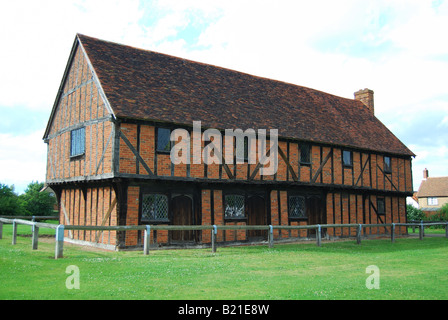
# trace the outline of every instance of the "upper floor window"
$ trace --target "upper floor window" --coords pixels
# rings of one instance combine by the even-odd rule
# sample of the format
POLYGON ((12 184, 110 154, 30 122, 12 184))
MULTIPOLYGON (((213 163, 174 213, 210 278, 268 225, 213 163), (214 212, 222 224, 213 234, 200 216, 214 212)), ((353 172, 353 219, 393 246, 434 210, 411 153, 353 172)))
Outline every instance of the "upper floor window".
POLYGON ((438 204, 438 198, 434 197, 429 197, 428 200, 428 205, 435 206, 439 205, 438 204))
POLYGON ((301 196, 290 196, 289 199, 289 217, 292 218, 307 218, 306 213, 306 206, 305 197, 301 196))
POLYGON ((385 215, 385 199, 383 198, 378 198, 377 201, 377 214, 380 215, 385 215))
POLYGON ((226 195, 225 198, 225 218, 244 218, 245 214, 245 200, 244 196, 240 195, 226 195))
POLYGON ((170 140, 171 130, 166 128, 158 128, 157 131, 157 151, 160 152, 170 152, 171 150, 171 142, 170 140))
POLYGON ((353 166, 352 153, 353 152, 349 151, 344 150, 343 153, 343 165, 347 167, 351 167, 353 166))
POLYGON ((391 167, 391 158, 387 156, 385 156, 384 159, 384 172, 386 173, 390 173, 392 172, 391 167))
POLYGON ((311 149, 310 145, 306 144, 302 144, 300 147, 300 163, 305 164, 310 164, 311 162, 311 149))
POLYGON ((85 153, 85 127, 81 127, 83 128, 76 129, 71 131, 71 140, 70 157, 74 157, 82 155, 85 153))
POLYGON ((163 194, 144 194, 142 198, 142 221, 168 221, 168 197, 163 194))

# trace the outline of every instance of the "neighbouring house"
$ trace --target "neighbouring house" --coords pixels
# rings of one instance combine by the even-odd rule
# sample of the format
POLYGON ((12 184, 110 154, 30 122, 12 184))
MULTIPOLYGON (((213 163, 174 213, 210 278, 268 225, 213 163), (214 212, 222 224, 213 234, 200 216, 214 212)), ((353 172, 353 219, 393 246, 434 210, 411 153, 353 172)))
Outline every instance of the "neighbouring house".
MULTIPOLYGON (((301 86, 251 75, 219 67, 102 40, 78 34, 75 39, 43 139, 48 147, 46 183, 57 195, 61 224, 104 226, 154 224, 163 225, 294 225, 406 222, 406 197, 412 196, 411 160, 414 154, 375 117, 373 91, 368 89, 357 91, 354 99, 344 98, 301 86), (194 161, 179 163, 170 160, 171 148, 180 144, 170 140, 171 133, 181 128, 191 140, 191 154, 185 148, 181 154, 191 161, 197 151, 220 159, 238 152, 238 139, 217 140, 216 131, 224 135, 226 129, 247 131, 251 129, 267 131, 266 136, 256 136, 255 149, 249 147, 248 136, 244 136, 244 152, 233 156, 232 164, 226 161, 209 163, 194 161), (278 148, 272 163, 263 160, 272 154, 269 147, 275 140, 274 128, 278 130, 278 148), (278 164, 275 174, 262 174, 274 161, 278 164), (201 121, 201 131, 196 133, 193 123, 201 121), (205 139, 206 132, 215 132, 214 139, 205 139)), ((113 249, 141 247, 143 236, 141 231, 110 231, 99 233, 91 231, 65 232, 66 241, 94 243, 113 249)), ((210 231, 159 231, 151 237, 159 246, 179 244, 210 244, 210 231)), ((221 230, 216 241, 229 243, 255 241, 266 238, 266 231, 221 230)), ((274 230, 274 238, 313 237, 315 230, 274 230)), ((321 231, 331 238, 353 236, 356 230, 330 228, 321 231)), ((391 229, 384 227, 364 228, 365 236, 388 233, 391 229)), ((406 233, 406 227, 395 228, 398 235, 406 233)))
POLYGON ((437 213, 444 204, 448 203, 448 177, 429 177, 429 170, 425 168, 423 171, 423 179, 418 190, 417 195, 419 208, 424 212, 427 217, 437 213))

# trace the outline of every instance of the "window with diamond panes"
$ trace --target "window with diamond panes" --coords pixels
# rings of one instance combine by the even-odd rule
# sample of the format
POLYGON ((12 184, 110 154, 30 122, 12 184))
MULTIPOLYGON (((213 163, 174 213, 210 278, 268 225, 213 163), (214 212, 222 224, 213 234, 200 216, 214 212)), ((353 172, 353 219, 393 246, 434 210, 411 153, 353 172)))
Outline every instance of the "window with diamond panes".
POLYGON ((228 218, 243 218, 245 215, 245 207, 244 205, 245 201, 244 196, 238 195, 228 195, 226 196, 225 197, 225 217, 228 218))
POLYGON ((307 218, 306 216, 305 197, 301 196, 290 196, 289 199, 289 217, 292 218, 307 218))
POLYGON ((168 220, 168 198, 166 195, 158 194, 144 194, 142 201, 142 220, 149 221, 164 221, 168 220))

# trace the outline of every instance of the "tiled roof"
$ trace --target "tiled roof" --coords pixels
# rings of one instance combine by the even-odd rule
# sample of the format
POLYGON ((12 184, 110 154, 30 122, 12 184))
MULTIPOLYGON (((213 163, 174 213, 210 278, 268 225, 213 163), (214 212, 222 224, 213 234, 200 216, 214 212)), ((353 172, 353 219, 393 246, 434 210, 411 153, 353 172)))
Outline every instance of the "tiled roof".
POLYGON ((117 118, 140 119, 191 125, 193 121, 202 121, 202 127, 222 129, 278 129, 280 137, 358 148, 403 155, 414 155, 411 151, 398 139, 359 101, 344 98, 297 85, 255 76, 223 68, 150 51, 105 41, 83 35, 77 35, 97 75, 108 100, 117 118))
POLYGON ((419 188, 417 196, 420 198, 425 197, 448 197, 448 177, 433 177, 429 178, 425 179, 427 180, 423 180, 419 188))

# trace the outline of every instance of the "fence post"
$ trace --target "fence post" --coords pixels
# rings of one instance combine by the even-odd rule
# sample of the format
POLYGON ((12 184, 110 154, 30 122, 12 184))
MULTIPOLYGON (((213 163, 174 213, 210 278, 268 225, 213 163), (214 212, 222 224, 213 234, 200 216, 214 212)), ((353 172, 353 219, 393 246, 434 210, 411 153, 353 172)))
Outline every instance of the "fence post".
POLYGON ((13 230, 12 245, 15 245, 16 244, 17 236, 17 224, 15 218, 13 221, 13 230))
POLYGON ((63 257, 63 253, 64 235, 64 225, 58 225, 57 229, 56 227, 55 246, 55 259, 61 258, 63 257))
POLYGON ((211 234, 212 248, 212 252, 215 253, 216 251, 216 242, 215 244, 216 239, 217 229, 216 225, 211 226, 213 227, 211 234))
MULTIPOLYGON (((446 224, 446 238, 448 238, 448 221, 446 224)), ((0 240, 1 238, 1 229, 0 231, 0 240)))
POLYGON ((419 239, 422 240, 423 240, 423 236, 424 230, 423 221, 421 221, 419 231, 419 239))
POLYGON ((34 223, 32 226, 32 248, 33 250, 37 250, 38 248, 38 239, 39 227, 34 223))
POLYGON ((361 244, 361 236, 362 228, 362 224, 360 224, 358 225, 357 236, 357 244, 361 244))
POLYGON ((0 220, 0 239, 2 239, 3 224, 2 220, 1 222, 0 220))
POLYGON ((321 247, 321 226, 319 223, 317 226, 317 232, 316 236, 317 240, 317 246, 321 247))
POLYGON ((144 255, 148 255, 149 254, 150 240, 150 225, 146 225, 146 229, 144 233, 144 255))
POLYGON ((391 236, 391 242, 394 243, 395 241, 395 223, 392 223, 391 236))
POLYGON ((273 226, 271 225, 269 225, 269 236, 268 234, 269 239, 268 240, 269 244, 269 248, 273 248, 274 237, 273 236, 273 226))

